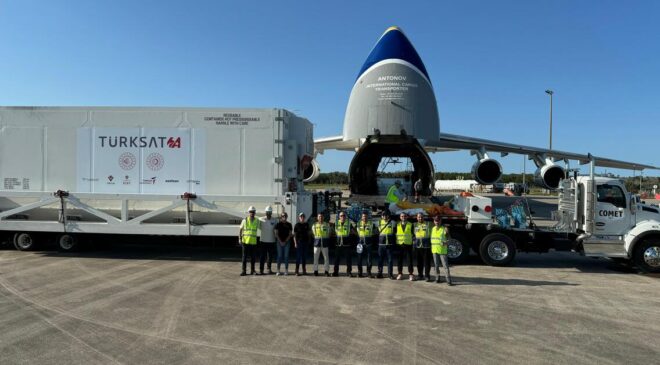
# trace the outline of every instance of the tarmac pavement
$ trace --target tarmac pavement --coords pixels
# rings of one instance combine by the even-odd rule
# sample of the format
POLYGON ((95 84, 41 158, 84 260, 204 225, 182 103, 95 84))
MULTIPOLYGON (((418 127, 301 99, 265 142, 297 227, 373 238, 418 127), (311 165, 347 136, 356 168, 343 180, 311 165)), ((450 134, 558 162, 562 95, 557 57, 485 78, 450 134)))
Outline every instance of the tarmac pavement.
POLYGON ((407 364, 543 363, 562 364, 640 364, 657 363, 660 353, 660 284, 658 276, 640 275, 606 260, 581 257, 572 253, 518 254, 514 267, 498 268, 481 265, 474 257, 469 264, 451 268, 457 286, 423 282, 394 281, 390 279, 256 276, 239 277, 238 249, 120 244, 89 249, 78 253, 0 251, 0 364, 257 364, 326 363, 407 364))

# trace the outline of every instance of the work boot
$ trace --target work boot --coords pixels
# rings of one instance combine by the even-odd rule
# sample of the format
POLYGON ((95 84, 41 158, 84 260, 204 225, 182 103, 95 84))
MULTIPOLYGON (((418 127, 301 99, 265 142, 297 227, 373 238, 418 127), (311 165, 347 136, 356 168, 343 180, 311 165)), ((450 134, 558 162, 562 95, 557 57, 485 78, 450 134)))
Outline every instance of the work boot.
POLYGON ((413 274, 409 274, 409 281, 415 281, 415 278, 413 274))
POLYGON ((316 276, 318 276, 318 271, 314 271, 313 275, 316 276))
POLYGON ((442 282, 441 281, 441 278, 439 274, 436 276, 436 278, 435 282, 438 283, 442 282))
POLYGON ((384 278, 383 277, 382 273, 378 273, 376 276, 376 278, 380 279, 384 278))
POLYGON ((454 283, 451 281, 447 281, 447 285, 450 286, 454 286, 454 283))
POLYGON ((388 277, 390 280, 395 280, 395 277, 391 274, 389 274, 388 277))
POLYGON ((241 271, 240 276, 246 276, 246 272, 242 272, 241 271))
POLYGON ((332 277, 338 277, 339 276, 338 272, 333 272, 332 275, 332 277))
POLYGON ((399 273, 396 278, 396 280, 402 280, 402 275, 403 274, 399 273))
POLYGON ((356 276, 353 276, 351 272, 347 272, 347 277, 352 278, 356 276))
POLYGON ((303 274, 304 276, 307 275, 307 272, 305 268, 303 268, 302 276, 303 274))
POLYGON ((432 282, 432 280, 430 276, 427 276, 426 278, 426 282, 432 282))
POLYGON ((326 277, 330 277, 330 275, 328 271, 325 271, 325 275, 326 277))

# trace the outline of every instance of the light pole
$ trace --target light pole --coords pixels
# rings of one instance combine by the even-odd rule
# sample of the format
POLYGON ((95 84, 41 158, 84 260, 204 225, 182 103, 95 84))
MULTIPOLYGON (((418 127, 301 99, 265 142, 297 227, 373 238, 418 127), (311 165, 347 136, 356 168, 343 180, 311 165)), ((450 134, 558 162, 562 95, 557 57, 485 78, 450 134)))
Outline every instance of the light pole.
POLYGON ((549 89, 544 91, 550 96, 550 118, 549 137, 549 150, 552 150, 552 119, 553 105, 552 107, 553 101, 553 96, 554 92, 549 89))

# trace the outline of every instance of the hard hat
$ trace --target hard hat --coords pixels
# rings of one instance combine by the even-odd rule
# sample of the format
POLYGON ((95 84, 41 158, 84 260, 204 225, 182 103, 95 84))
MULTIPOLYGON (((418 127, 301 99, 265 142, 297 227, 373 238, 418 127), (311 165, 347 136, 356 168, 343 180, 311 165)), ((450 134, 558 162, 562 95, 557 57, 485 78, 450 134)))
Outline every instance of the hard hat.
POLYGON ((254 206, 250 206, 248 209, 248 213, 251 212, 256 212, 256 208, 254 206))
POLYGON ((272 207, 270 206, 266 206, 265 211, 264 209, 265 213, 272 213, 273 211, 272 207))
POLYGON ((396 180, 395 183, 395 185, 400 186, 401 185, 401 181, 400 180, 396 180))

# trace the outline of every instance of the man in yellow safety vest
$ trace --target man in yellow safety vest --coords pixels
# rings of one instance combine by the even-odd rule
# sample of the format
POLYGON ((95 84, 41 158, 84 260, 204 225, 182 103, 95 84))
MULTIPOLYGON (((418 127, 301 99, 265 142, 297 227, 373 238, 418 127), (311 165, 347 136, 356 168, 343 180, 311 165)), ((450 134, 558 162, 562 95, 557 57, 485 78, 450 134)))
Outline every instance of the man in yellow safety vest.
POLYGON ((388 271, 388 276, 390 279, 394 279, 393 272, 393 247, 395 243, 394 228, 393 220, 390 217, 389 211, 385 210, 381 213, 381 218, 378 224, 379 241, 378 252, 378 271, 377 278, 383 278, 383 269, 384 259, 387 259, 388 271))
POLYGON ((413 272, 413 255, 412 251, 413 247, 413 227, 411 223, 407 221, 408 217, 406 213, 402 212, 400 215, 400 221, 396 226, 396 240, 398 251, 398 264, 397 266, 398 270, 397 281, 402 279, 403 264, 404 256, 407 256, 408 266, 409 280, 414 281, 415 280, 413 272))
POLYGON ((450 274, 447 256, 448 248, 448 228, 441 225, 442 221, 440 216, 436 215, 434 218, 434 225, 431 230, 431 249, 435 265, 436 281, 438 284, 440 281, 439 265, 441 261, 444 268, 446 281, 449 286, 453 285, 450 274))
POLYGON ((336 277, 339 276, 339 267, 342 254, 345 258, 347 268, 347 276, 352 278, 352 258, 353 248, 352 239, 354 235, 354 228, 350 221, 348 220, 344 211, 340 211, 339 216, 339 220, 335 223, 336 243, 335 247, 334 270, 332 276, 336 277))
POLYGON ((386 201, 385 208, 388 209, 390 204, 395 204, 399 202, 399 201, 403 199, 403 194, 400 190, 401 185, 401 181, 400 180, 396 180, 394 185, 390 186, 387 193, 385 201, 386 201))
POLYGON ((372 265, 371 248, 373 240, 374 230, 374 225, 368 218, 368 212, 362 212, 360 221, 357 225, 358 240, 357 251, 358 263, 357 261, 358 271, 358 277, 363 277, 363 268, 362 264, 364 259, 366 258, 366 269, 368 277, 372 277, 371 270, 372 272, 372 265))
POLYGON ((257 231, 261 223, 255 218, 256 211, 255 207, 252 206, 248 208, 248 217, 242 220, 240 227, 238 240, 242 247, 242 270, 240 276, 246 276, 246 271, 247 257, 250 256, 251 269, 250 274, 255 275, 255 265, 257 241, 257 231))

